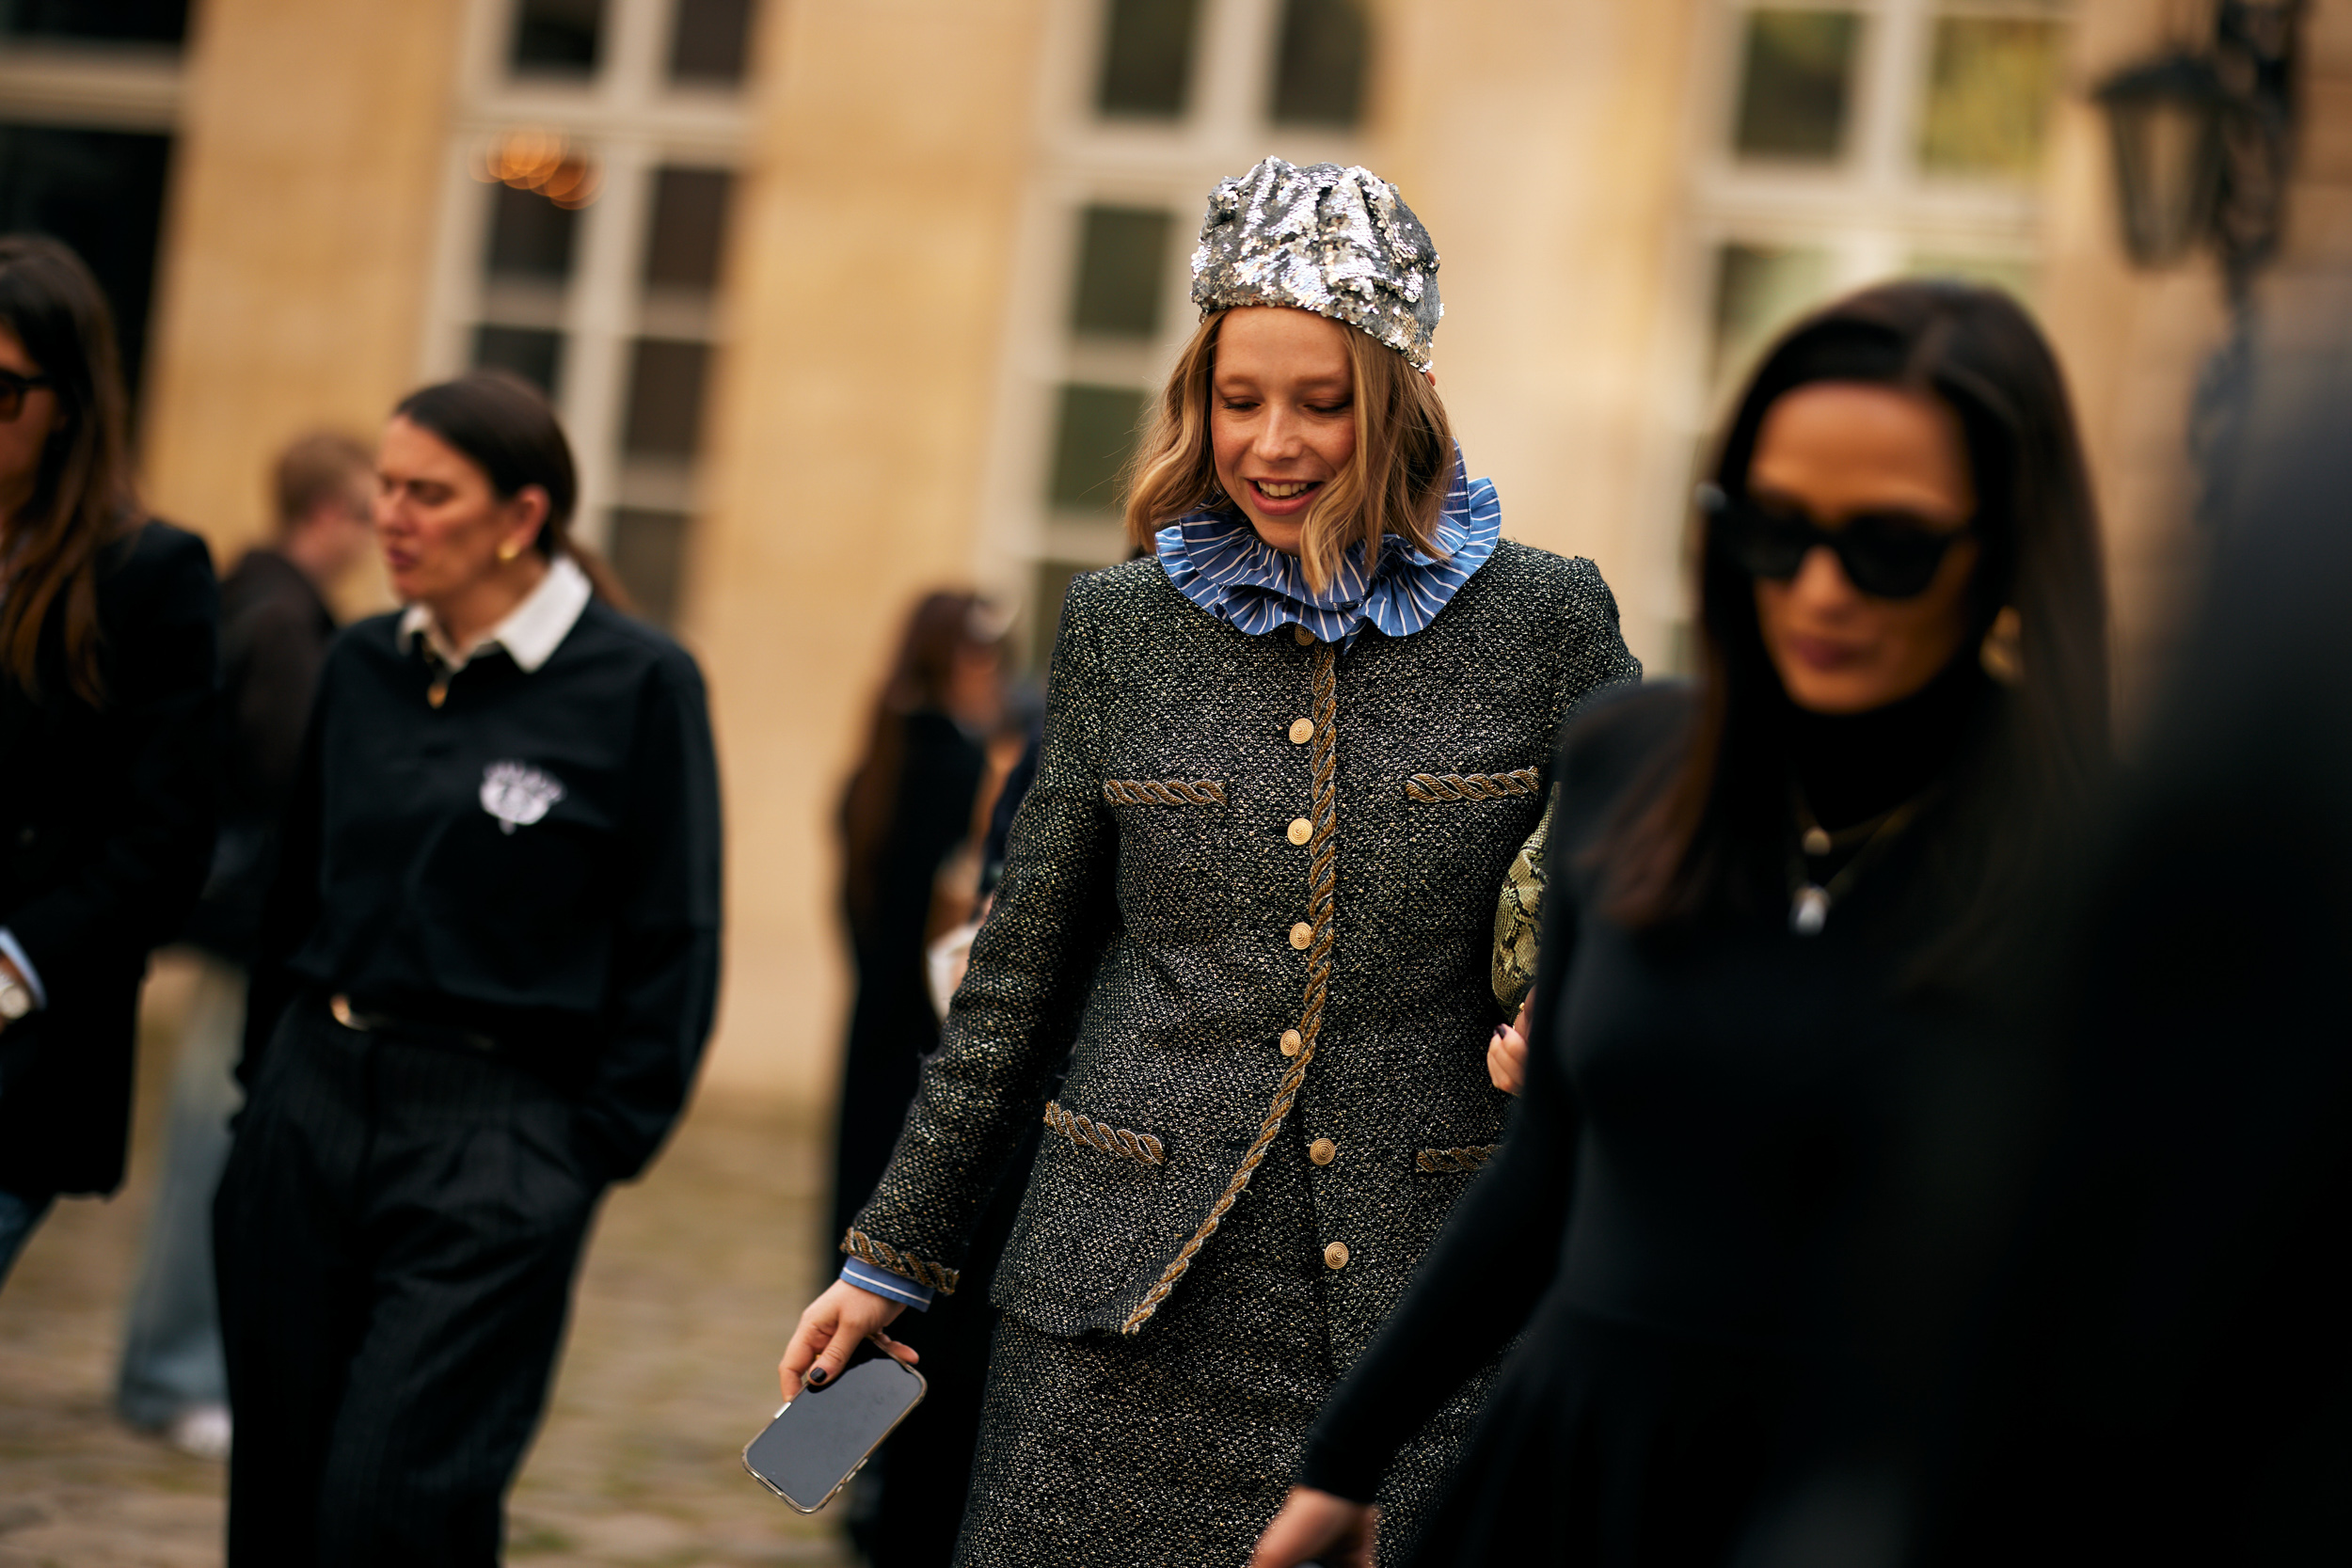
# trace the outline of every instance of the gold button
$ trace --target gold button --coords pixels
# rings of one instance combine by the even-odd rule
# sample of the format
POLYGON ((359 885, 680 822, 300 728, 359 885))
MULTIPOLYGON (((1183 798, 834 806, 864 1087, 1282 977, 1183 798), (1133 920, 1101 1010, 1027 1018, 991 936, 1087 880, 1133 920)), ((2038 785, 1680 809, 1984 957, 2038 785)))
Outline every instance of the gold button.
POLYGON ((1293 634, 1295 641, 1301 645, 1311 645, 1315 641, 1314 634, 1302 625, 1293 626, 1293 634))
POLYGON ((1304 950, 1310 946, 1312 941, 1312 929, 1307 922, 1302 921, 1294 924, 1290 930, 1289 937, 1291 945, 1295 949, 1304 950))
POLYGON ((1312 835, 1312 825, 1306 817, 1293 819, 1287 830, 1287 836, 1293 845, 1305 846, 1312 835))
POLYGON ((1330 1164, 1336 1157, 1336 1145, 1327 1138, 1318 1138, 1311 1144, 1308 1151, 1310 1160, 1319 1166, 1330 1164))
POLYGON ((1301 717, 1294 721, 1289 728, 1288 734, 1291 741, 1295 744, 1304 744, 1311 739, 1315 732, 1315 725, 1310 718, 1301 717))
POLYGON ((1295 1056, 1303 1047, 1303 1037, 1298 1030, 1291 1029, 1284 1032, 1280 1037, 1279 1046, 1282 1054, 1286 1056, 1295 1056))
POLYGON ((1337 1270, 1345 1267, 1350 1259, 1349 1249, 1344 1243, 1335 1242, 1328 1244, 1324 1250, 1324 1259, 1328 1269, 1337 1270))

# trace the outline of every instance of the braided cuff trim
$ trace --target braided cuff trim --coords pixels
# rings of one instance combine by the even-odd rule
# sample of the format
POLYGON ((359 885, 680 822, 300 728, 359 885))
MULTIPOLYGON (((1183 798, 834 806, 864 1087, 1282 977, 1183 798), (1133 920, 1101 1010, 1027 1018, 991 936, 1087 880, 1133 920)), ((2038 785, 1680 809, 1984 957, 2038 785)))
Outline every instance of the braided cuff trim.
POLYGON ((1208 1214, 1120 1326, 1123 1335, 1136 1335, 1172 1291, 1251 1180, 1286 1119, 1315 1054, 1327 999, 1335 931, 1336 862, 1336 645, 1326 641, 1315 647, 1313 672, 1311 830, 1307 885, 1308 970, 1297 1027, 1301 1046, 1279 1083, 1252 1144, 1208 1214))
POLYGON ((1416 1170, 1427 1174, 1442 1174, 1475 1171, 1487 1164, 1499 1150, 1501 1145, 1490 1145, 1450 1148, 1431 1148, 1419 1151, 1415 1158, 1416 1170))
POLYGON ((1152 1166, 1164 1164, 1162 1141, 1152 1135, 1111 1127, 1066 1110, 1057 1102, 1049 1102, 1044 1109, 1044 1124, 1070 1138, 1074 1143, 1152 1166))
POLYGON ((1536 768, 1523 768, 1502 774, 1439 775, 1422 773, 1410 776, 1404 786, 1409 799, 1427 803, 1494 800, 1537 793, 1540 774, 1536 768))
POLYGON ((961 1271, 902 1252, 851 1227, 837 1249, 872 1266, 913 1280, 944 1295, 955 1293, 961 1271))
POLYGON ((1194 781, 1105 780, 1103 786, 1104 799, 1115 804, 1138 805, 1223 805, 1227 800, 1225 785, 1221 781, 1208 780, 1194 781))

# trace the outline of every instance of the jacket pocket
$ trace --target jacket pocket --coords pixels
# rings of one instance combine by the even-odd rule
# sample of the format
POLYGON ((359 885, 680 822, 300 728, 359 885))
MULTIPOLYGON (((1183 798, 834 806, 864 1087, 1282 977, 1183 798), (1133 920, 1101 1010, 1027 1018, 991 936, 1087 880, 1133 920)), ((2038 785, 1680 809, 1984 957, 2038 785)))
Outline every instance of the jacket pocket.
POLYGON ((1537 795, 1541 787, 1539 769, 1529 768, 1502 773, 1439 774, 1420 773, 1409 776, 1405 783, 1405 792, 1409 800, 1425 804, 1444 804, 1505 800, 1537 795))
POLYGON ((1187 944, 1214 941, 1231 929, 1239 912, 1239 880, 1232 851, 1232 830, 1226 784, 1216 779, 1116 778, 1104 780, 1102 796, 1112 812, 1118 830, 1118 900, 1126 927, 1145 943, 1187 944))
MULTIPOLYGON (((1009 1275, 1019 1300, 1041 1327, 1069 1333, 1081 1326, 1081 1316, 1117 1297, 1132 1281, 1163 1198, 1166 1164, 1111 1151, 1075 1137, 1049 1113, 1049 1131, 1040 1151, 1021 1215, 1008 1247, 1009 1275)), ((1116 1137, 1117 1130, 1089 1120, 1087 1126, 1116 1137)))

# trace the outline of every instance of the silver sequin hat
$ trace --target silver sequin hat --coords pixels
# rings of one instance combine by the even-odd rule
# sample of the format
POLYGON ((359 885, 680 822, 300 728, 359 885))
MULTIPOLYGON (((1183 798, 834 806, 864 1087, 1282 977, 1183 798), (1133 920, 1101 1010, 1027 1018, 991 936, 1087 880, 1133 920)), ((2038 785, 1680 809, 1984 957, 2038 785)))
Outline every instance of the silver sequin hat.
POLYGON ((1211 196, 1193 261, 1192 299, 1205 313, 1234 307, 1284 306, 1311 310, 1357 328, 1426 370, 1442 308, 1435 277, 1440 261, 1425 228, 1391 184, 1364 167, 1320 164, 1303 169, 1270 156, 1241 176, 1221 181, 1211 196))

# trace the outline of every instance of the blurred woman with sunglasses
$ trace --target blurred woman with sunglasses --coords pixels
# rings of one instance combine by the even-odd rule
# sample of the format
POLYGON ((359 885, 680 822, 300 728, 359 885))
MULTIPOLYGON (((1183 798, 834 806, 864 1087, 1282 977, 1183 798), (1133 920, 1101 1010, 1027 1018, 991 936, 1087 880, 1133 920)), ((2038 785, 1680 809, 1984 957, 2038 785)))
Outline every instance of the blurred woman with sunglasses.
POLYGON ((1881 1530, 1889 1492, 1866 1478, 1824 1505, 1823 1479, 1887 1476, 1950 1321, 1938 1316, 1972 1242, 1954 1228, 1888 1223, 1931 1175, 1966 1171, 1972 1151, 1927 1147, 1938 1072, 2021 1037, 2009 1009, 2028 994, 2025 896, 2058 856, 2107 754, 2104 602, 2092 500, 2058 367, 2026 315, 2003 294, 1962 284, 1902 282, 1858 293, 1795 328, 1755 372, 1703 490, 1702 670, 1696 687, 1650 689, 1588 716, 1564 740, 1541 964, 1518 1119, 1385 1332, 1326 1406, 1289 1504, 1259 1544, 1256 1568, 1369 1562, 1369 1509, 1391 1456, 1476 1365, 1523 1332, 1417 1563, 1702 1564, 1806 1538, 1790 1560, 1825 1561, 1800 1514, 1881 1530))
POLYGON ((125 428, 125 402, 109 310, 89 271, 68 248, 48 238, 0 237, 0 1278, 56 1194, 111 1192, 122 1180, 137 994, 150 950, 171 935, 193 905, 210 859, 217 594, 208 552, 200 539, 144 515, 135 496, 125 428))

